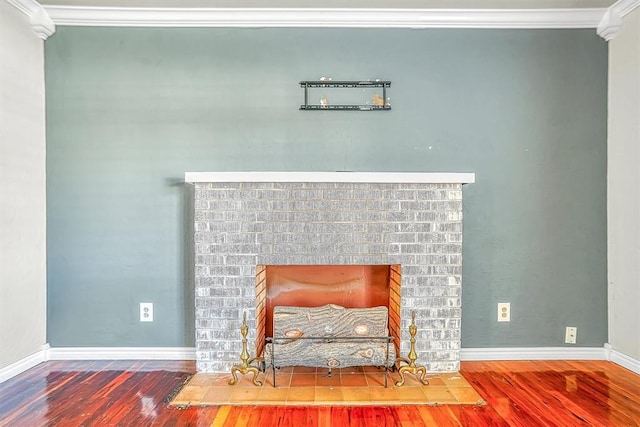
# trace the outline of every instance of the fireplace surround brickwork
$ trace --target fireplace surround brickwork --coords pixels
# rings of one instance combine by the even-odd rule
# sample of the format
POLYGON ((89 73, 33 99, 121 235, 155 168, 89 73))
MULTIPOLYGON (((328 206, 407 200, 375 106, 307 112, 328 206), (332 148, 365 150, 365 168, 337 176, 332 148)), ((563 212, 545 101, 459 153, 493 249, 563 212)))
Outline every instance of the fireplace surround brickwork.
POLYGON ((233 364, 237 363, 242 349, 240 331, 243 311, 247 313, 250 344, 256 339, 256 269, 258 265, 398 264, 402 267, 401 300, 401 353, 406 356, 409 349, 408 328, 413 310, 416 314, 418 363, 425 365, 429 371, 445 372, 458 370, 461 330, 462 214, 462 184, 385 183, 259 182, 195 182, 194 212, 196 335, 197 372, 228 372, 233 364))

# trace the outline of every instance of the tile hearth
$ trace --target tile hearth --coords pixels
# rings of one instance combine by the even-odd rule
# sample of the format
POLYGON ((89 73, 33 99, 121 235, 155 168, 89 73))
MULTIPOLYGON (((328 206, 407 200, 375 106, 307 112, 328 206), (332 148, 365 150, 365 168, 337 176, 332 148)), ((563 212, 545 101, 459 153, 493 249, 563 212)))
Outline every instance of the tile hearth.
POLYGON ((271 372, 261 373, 258 378, 265 383, 260 387, 254 386, 251 380, 253 375, 246 375, 234 386, 227 385, 231 374, 196 374, 178 394, 170 404, 178 406, 234 405, 320 406, 324 405, 341 406, 390 406, 394 405, 485 404, 484 400, 458 372, 442 374, 432 374, 428 376, 429 385, 422 385, 411 375, 406 376, 405 386, 398 387, 393 384, 400 378, 396 372, 389 372, 388 387, 384 388, 384 372, 374 367, 334 369, 331 377, 326 376, 327 370, 305 367, 281 368, 276 375, 277 387, 273 387, 271 372))

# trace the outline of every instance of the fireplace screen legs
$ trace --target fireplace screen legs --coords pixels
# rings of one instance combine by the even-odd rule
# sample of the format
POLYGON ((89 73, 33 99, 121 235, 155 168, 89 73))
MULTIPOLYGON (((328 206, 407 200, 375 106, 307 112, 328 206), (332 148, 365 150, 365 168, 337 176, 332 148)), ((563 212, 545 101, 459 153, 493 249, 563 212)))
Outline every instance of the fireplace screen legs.
POLYGON ((415 311, 412 314, 412 322, 409 328, 410 336, 410 351, 407 358, 399 357, 396 359, 396 363, 406 363, 406 366, 399 367, 400 380, 394 384, 399 387, 403 385, 405 381, 404 373, 410 373, 416 376, 423 384, 428 385, 428 381, 426 379, 426 374, 427 372, 425 367, 421 365, 416 365, 417 355, 415 347, 417 328, 415 324, 415 311))
POLYGON ((248 327, 246 323, 246 311, 243 315, 243 322, 241 327, 242 341, 241 364, 232 366, 231 373, 233 378, 229 381, 229 385, 234 385, 239 381, 237 376, 238 372, 244 375, 248 373, 253 373, 253 384, 257 386, 262 386, 262 382, 256 379, 260 370, 255 366, 250 365, 255 362, 260 363, 263 358, 257 357, 250 358, 247 348, 247 341, 248 327))

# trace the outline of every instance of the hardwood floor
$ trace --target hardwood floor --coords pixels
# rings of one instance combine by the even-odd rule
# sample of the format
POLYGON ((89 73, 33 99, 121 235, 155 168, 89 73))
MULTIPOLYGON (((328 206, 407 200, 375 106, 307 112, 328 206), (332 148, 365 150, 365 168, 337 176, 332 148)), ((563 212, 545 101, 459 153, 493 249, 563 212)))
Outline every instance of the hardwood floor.
POLYGON ((234 426, 373 426, 377 427, 410 426, 640 426, 640 376, 609 362, 597 361, 462 362, 461 372, 487 402, 488 406, 468 406, 336 407, 259 407, 251 406, 191 407, 183 409, 167 406, 169 398, 194 370, 193 362, 132 361, 104 362, 46 362, 0 385, 0 426, 197 426, 229 427, 234 426))

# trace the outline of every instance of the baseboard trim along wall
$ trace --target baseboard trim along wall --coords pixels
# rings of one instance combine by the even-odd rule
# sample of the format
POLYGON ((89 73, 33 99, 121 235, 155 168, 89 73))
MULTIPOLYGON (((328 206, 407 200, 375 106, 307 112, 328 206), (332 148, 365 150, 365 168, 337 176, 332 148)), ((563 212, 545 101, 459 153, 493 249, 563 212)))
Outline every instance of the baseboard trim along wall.
POLYGON ((196 355, 194 347, 54 347, 49 349, 47 360, 195 360, 196 355))
MULTIPOLYGON (((6 367, 0 369, 0 383, 5 381, 47 360, 195 360, 195 348, 191 347, 62 347, 52 348, 46 343, 41 350, 20 360, 6 367)), ((499 348, 463 348, 460 353, 461 361, 532 360, 609 360, 640 375, 640 361, 612 349, 607 343, 604 347, 547 347, 499 348)))
POLYGON ((600 347, 517 347, 515 348, 462 348, 460 356, 462 361, 487 361, 510 360, 607 360, 605 348, 600 347))
POLYGON ((638 374, 640 374, 640 361, 633 358, 613 349, 611 345, 607 343, 604 347, 607 354, 607 359, 617 364, 638 374))
POLYGON ((49 344, 44 344, 42 349, 22 359, 3 368, 0 368, 0 383, 10 379, 47 360, 46 356, 49 349, 49 344))
POLYGON ((634 372, 640 375, 640 361, 613 349, 610 344, 605 344, 604 347, 548 347, 500 348, 462 348, 460 355, 461 361, 487 361, 510 360, 608 360, 634 372))

